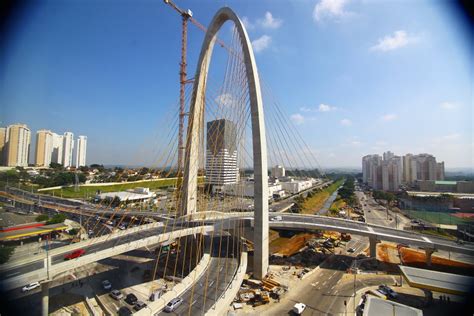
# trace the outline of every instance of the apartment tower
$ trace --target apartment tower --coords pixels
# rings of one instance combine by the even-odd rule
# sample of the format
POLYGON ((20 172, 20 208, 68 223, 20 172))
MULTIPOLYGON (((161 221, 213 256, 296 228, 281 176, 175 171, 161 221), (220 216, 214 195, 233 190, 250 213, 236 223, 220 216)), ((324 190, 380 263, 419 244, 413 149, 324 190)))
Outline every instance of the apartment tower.
POLYGON ((24 167, 28 166, 29 152, 30 149, 31 133, 30 129, 24 124, 15 124, 8 126, 6 133, 6 145, 7 149, 6 158, 6 166, 19 166, 24 167))
POLYGON ((35 161, 35 165, 39 167, 49 167, 51 162, 53 147, 53 133, 48 130, 39 130, 36 134, 36 138, 35 161))
POLYGON ((75 160, 76 164, 76 168, 87 165, 86 164, 86 154, 87 140, 87 136, 79 136, 77 140, 76 152, 76 156, 75 160))
POLYGON ((63 153, 62 158, 63 166, 67 168, 67 167, 71 167, 73 164, 73 159, 74 141, 74 137, 73 133, 69 132, 65 132, 63 138, 63 153))

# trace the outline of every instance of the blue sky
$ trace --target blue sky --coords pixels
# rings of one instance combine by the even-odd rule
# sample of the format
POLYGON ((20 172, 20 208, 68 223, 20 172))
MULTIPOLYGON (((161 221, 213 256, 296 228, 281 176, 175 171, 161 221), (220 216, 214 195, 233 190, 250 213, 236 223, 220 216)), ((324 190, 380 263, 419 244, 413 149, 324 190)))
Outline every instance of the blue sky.
MULTIPOLYGON (((445 161, 447 168, 474 166, 473 111, 474 65, 472 36, 446 3, 441 1, 372 1, 368 0, 276 1, 176 1, 178 5, 192 10, 196 19, 206 26, 220 6, 229 5, 244 20, 253 43, 261 78, 272 90, 290 119, 298 126, 323 167, 359 167, 362 155, 390 150, 398 154, 428 152, 445 161)), ((2 42, 0 61, 0 89, 1 125, 24 122, 34 131, 45 127, 59 133, 67 131, 88 136, 88 163, 123 164, 140 164, 162 129, 160 122, 178 102, 178 68, 180 49, 180 17, 160 1, 104 1, 42 1, 28 6, 18 15, 2 42)), ((189 27, 188 72, 193 75, 204 34, 194 27, 189 27)))

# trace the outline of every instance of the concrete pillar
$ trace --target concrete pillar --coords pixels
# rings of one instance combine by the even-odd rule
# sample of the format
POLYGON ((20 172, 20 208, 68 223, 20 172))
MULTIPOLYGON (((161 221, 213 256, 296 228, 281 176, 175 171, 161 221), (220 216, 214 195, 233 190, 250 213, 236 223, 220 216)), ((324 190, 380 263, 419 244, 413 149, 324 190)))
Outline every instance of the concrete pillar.
POLYGON ((43 283, 41 283, 41 290, 42 310, 42 316, 48 316, 49 312, 49 287, 50 283, 51 282, 47 281, 43 283))
POLYGON ((254 277, 261 280, 268 272, 269 251, 268 202, 268 175, 266 138, 262 97, 257 67, 250 40, 241 20, 230 8, 224 7, 219 10, 213 18, 207 30, 200 54, 194 81, 193 94, 191 102, 187 136, 181 203, 179 209, 180 215, 196 213, 198 167, 199 147, 200 132, 204 127, 205 96, 209 66, 213 50, 217 37, 217 33, 223 24, 228 20, 232 21, 239 35, 249 92, 252 131, 254 175, 254 206, 255 210, 254 235, 254 277))
POLYGON ((435 251, 435 249, 425 249, 426 263, 426 264, 428 267, 431 266, 432 262, 432 255, 435 251))
POLYGON ((375 258, 376 260, 376 251, 377 243, 381 242, 374 237, 369 237, 369 256, 375 258))

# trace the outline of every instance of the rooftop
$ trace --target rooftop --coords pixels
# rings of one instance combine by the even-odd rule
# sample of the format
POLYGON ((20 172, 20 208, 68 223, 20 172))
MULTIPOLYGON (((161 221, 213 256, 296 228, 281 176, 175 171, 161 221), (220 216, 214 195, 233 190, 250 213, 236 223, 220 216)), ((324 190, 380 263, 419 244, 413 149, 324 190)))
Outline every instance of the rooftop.
POLYGON ((410 286, 444 293, 457 294, 463 294, 471 292, 473 290, 474 282, 474 277, 465 276, 461 275, 448 273, 416 268, 405 266, 399 266, 405 278, 410 286))
POLYGON ((368 294, 364 309, 363 316, 373 316, 386 315, 409 316, 420 316, 424 313, 419 309, 418 309, 405 305, 395 302, 381 299, 368 294))

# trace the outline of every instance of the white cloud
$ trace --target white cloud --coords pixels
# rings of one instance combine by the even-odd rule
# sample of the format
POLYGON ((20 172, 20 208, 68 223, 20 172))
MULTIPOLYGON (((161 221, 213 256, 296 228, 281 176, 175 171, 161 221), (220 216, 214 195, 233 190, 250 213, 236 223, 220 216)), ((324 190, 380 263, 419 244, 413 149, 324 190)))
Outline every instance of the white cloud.
POLYGON ((236 101, 234 97, 230 94, 225 93, 216 97, 215 100, 216 103, 221 106, 232 106, 236 104, 236 101))
POLYGON ((376 141, 376 146, 385 146, 389 144, 387 142, 382 140, 383 141, 376 141))
POLYGON ((264 28, 271 29, 276 29, 280 27, 282 23, 282 20, 277 18, 274 18, 271 12, 267 11, 263 19, 258 19, 257 22, 260 25, 264 28))
POLYGON ((322 0, 315 5, 313 12, 313 19, 318 22, 325 18, 340 18, 351 14, 350 12, 346 11, 344 7, 348 2, 348 0, 322 0))
POLYGON ((299 109, 303 112, 328 112, 333 111, 337 109, 335 106, 331 106, 326 104, 321 104, 317 107, 303 107, 299 109))
POLYGON ((258 53, 262 51, 267 48, 270 45, 271 41, 271 37, 267 35, 264 35, 259 38, 253 41, 252 42, 253 49, 258 53))
POLYGON ((290 118, 294 123, 299 125, 303 124, 305 120, 304 116, 300 115, 302 114, 297 113, 292 115, 291 114, 290 118))
POLYGON ((445 110, 453 110, 458 108, 458 105, 454 103, 448 102, 444 102, 440 104, 440 107, 445 110))
POLYGON ((350 126, 352 125, 352 121, 346 118, 344 120, 343 118, 340 122, 341 125, 346 126, 350 126))
POLYGON ((445 135, 439 138, 438 140, 443 142, 446 141, 453 141, 457 140, 462 136, 458 133, 454 133, 446 135, 445 135))
POLYGON ((244 26, 247 30, 251 30, 255 27, 245 15, 241 20, 244 26))
POLYGON ((393 35, 388 35, 378 40, 378 43, 370 48, 370 50, 383 51, 388 51, 397 49, 405 46, 409 44, 417 41, 417 38, 413 36, 409 36, 406 32, 402 30, 398 30, 393 33, 393 35))
POLYGON ((321 112, 327 112, 332 111, 336 109, 337 108, 329 105, 324 104, 320 104, 318 109, 320 113, 321 112))
POLYGON ((397 119, 398 117, 398 115, 391 113, 389 114, 383 115, 380 119, 383 121, 392 121, 397 119))

